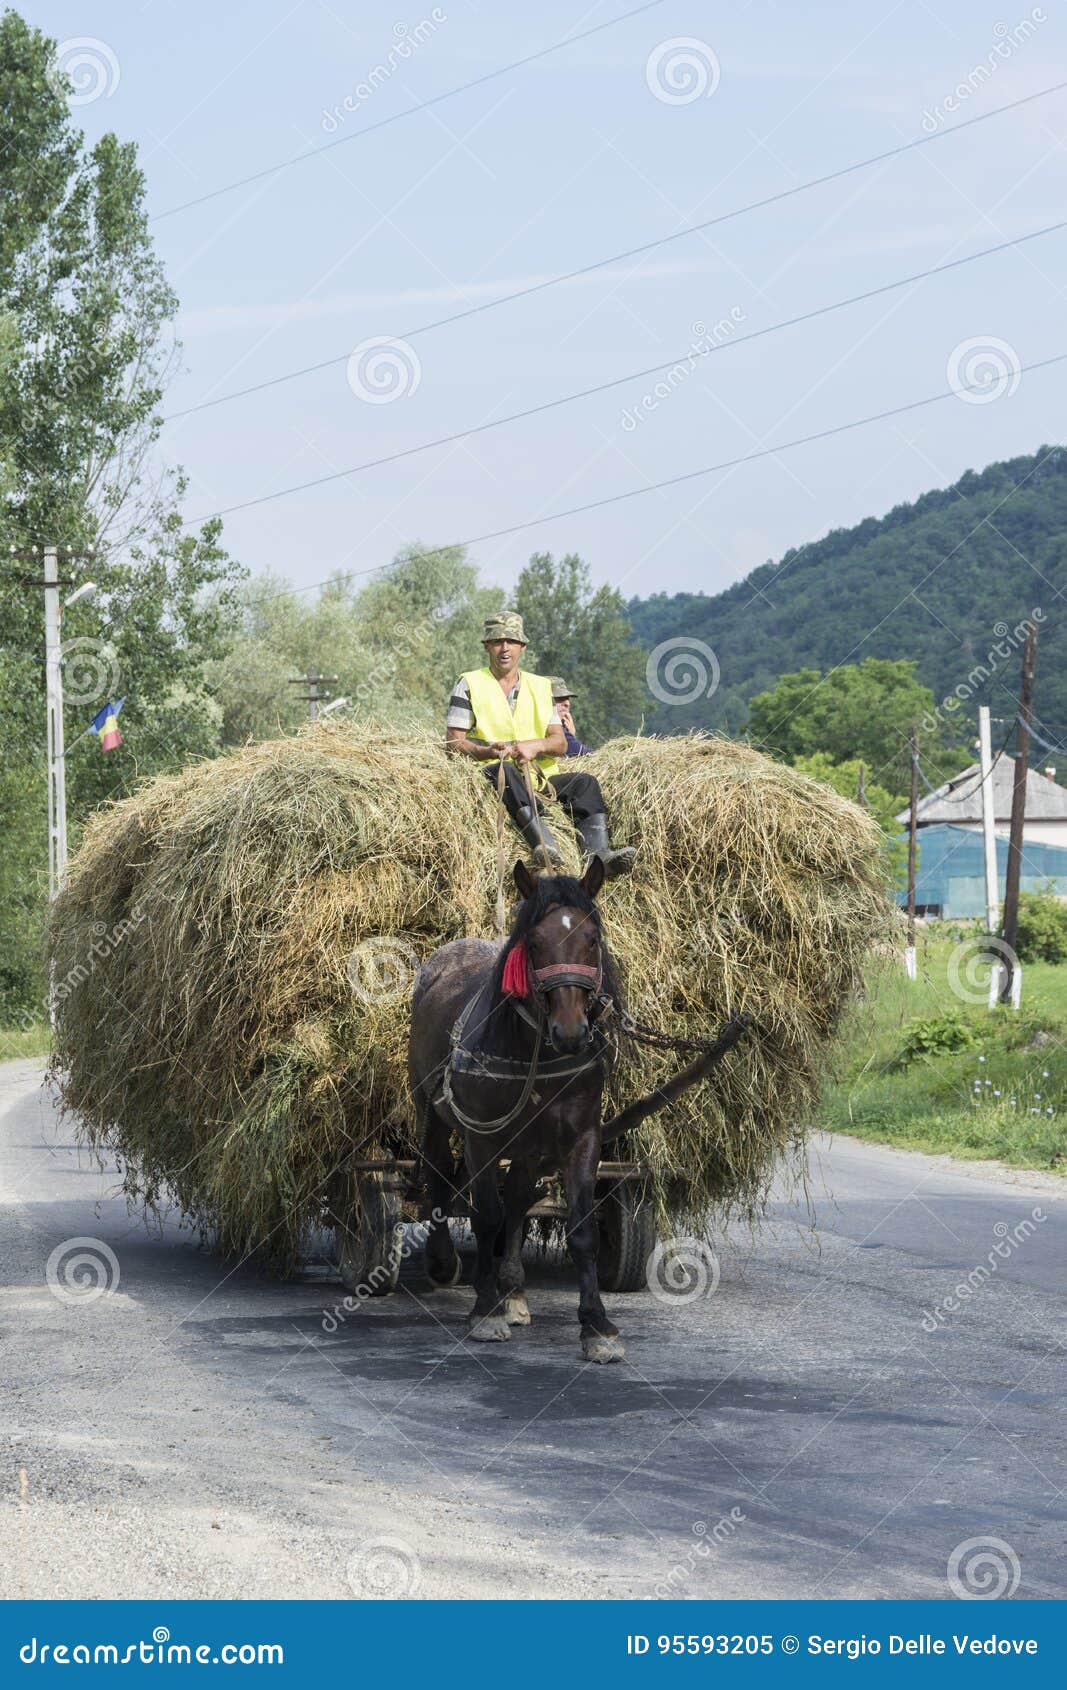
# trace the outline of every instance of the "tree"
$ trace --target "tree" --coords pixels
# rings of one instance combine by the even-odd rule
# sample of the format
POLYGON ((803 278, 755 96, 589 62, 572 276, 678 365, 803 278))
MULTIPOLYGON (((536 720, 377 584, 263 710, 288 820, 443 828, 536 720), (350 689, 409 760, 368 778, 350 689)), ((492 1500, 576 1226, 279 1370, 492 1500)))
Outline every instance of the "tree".
POLYGON ((562 676, 577 692, 575 712, 581 738, 594 745, 617 734, 637 730, 644 713, 652 707, 645 684, 645 656, 634 643, 623 598, 618 590, 605 585, 593 591, 588 565, 576 554, 568 554, 556 562, 550 553, 534 553, 520 575, 514 597, 516 607, 523 616, 530 645, 526 660, 531 668, 543 674, 562 676))
MULTIPOLYGON (((872 781, 891 787, 905 788, 909 777, 909 734, 913 724, 934 717, 933 693, 914 678, 915 663, 870 658, 857 665, 845 665, 824 675, 818 669, 803 669, 780 676, 773 687, 751 699, 749 735, 754 744, 791 762, 821 752, 834 764, 863 759, 872 781)), ((948 747, 943 732, 928 737, 923 750, 924 765, 937 772, 948 747)))
MULTIPOLYGON (((43 601, 40 559, 8 556, 50 543, 93 560, 66 563, 61 574, 94 578, 99 593, 66 613, 63 625, 68 804, 72 844, 87 808, 124 791, 142 774, 173 767, 218 745, 217 717, 203 679, 206 663, 222 655, 235 614, 233 590, 241 572, 221 547, 218 522, 191 531, 179 516, 185 479, 154 464, 161 397, 179 351, 172 326, 178 304, 152 247, 135 147, 107 133, 89 150, 71 119, 52 41, 9 9, 0 18, 0 375, 0 606, 8 779, 0 803, 31 860, 45 864, 43 601), (104 758, 93 738, 73 743, 104 702, 125 694, 124 745, 104 758)), ((27 898, 39 912, 40 880, 8 861, 0 891, 0 947, 22 956, 27 898)), ((39 1001, 39 983, 21 966, 7 994, 39 1001)))

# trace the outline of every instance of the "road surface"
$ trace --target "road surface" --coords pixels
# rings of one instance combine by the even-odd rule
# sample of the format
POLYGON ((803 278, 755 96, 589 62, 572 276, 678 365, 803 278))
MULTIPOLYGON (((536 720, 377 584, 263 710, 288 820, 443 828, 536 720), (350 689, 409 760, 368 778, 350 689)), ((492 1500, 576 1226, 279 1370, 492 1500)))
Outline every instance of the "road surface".
POLYGON ((336 1318, 344 1289, 320 1278, 275 1285, 222 1266, 171 1219, 153 1230, 127 1214, 114 1177, 71 1143, 33 1062, 0 1065, 0 1425, 5 1446, 0 1576, 6 1597, 780 1596, 952 1598, 961 1578, 1024 1599, 1062 1596, 1067 1580, 1064 1354, 1067 1208, 1053 1177, 1001 1175, 843 1140, 816 1140, 810 1168, 815 1231, 801 1202, 783 1194, 759 1230, 714 1237, 719 1284, 699 1297, 612 1296, 606 1300, 628 1344, 625 1364, 601 1369, 579 1359, 573 1278, 563 1261, 529 1263, 534 1324, 506 1345, 470 1346, 462 1338, 469 1291, 426 1294, 414 1260, 398 1293, 336 1318), (111 1289, 72 1300, 65 1266, 72 1240, 87 1239, 111 1289))

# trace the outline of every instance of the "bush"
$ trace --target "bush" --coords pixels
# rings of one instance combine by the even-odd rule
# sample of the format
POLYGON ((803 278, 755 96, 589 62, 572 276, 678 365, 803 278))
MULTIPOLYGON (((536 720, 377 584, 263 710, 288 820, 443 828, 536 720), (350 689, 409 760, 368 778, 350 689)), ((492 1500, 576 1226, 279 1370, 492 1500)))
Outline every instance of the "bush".
POLYGON ((978 1041, 975 1029, 959 1015, 951 1014, 915 1019, 908 1023, 897 1059, 898 1066, 905 1066, 920 1057, 952 1053, 973 1047, 978 1041))
POLYGON ((1020 894, 1017 934, 1017 953, 1022 963, 1045 962, 1056 964, 1067 962, 1067 903, 1060 902, 1054 895, 1042 892, 1020 894))

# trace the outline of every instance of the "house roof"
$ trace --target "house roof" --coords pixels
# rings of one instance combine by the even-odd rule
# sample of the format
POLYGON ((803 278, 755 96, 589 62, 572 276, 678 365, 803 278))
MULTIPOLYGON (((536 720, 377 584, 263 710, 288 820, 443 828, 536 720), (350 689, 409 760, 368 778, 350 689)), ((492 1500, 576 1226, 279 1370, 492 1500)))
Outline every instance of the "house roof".
MULTIPOLYGON (((917 822, 920 827, 938 823, 981 822, 981 765, 974 763, 931 793, 920 798, 917 811, 917 822)), ((1025 821, 1067 821, 1067 791, 1036 769, 1030 768, 1027 777, 1025 821)), ((1015 766, 1014 756, 1002 750, 994 759, 993 772, 994 817, 997 824, 1010 822, 1015 766)), ((902 824, 908 824, 908 812, 906 808, 895 818, 902 824)))

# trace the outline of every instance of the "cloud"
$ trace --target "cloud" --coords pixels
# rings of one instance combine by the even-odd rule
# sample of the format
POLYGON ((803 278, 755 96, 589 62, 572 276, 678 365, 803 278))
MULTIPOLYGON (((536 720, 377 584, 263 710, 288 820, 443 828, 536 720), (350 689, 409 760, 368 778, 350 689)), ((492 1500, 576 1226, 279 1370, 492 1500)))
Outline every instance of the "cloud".
MULTIPOLYGON (((208 306, 182 313, 179 330, 184 337, 237 331, 271 329, 294 323, 343 317, 367 310, 401 311, 419 306, 442 306, 460 311, 469 306, 496 299, 552 279, 552 272, 446 287, 409 288, 400 290, 339 292, 320 299, 309 298, 272 303, 208 306)), ((728 274, 728 266, 713 260, 692 258, 644 263, 636 270, 623 266, 603 268, 560 285, 603 285, 619 280, 637 282, 697 274, 728 274)), ((398 333, 411 325, 397 326, 398 333)))

